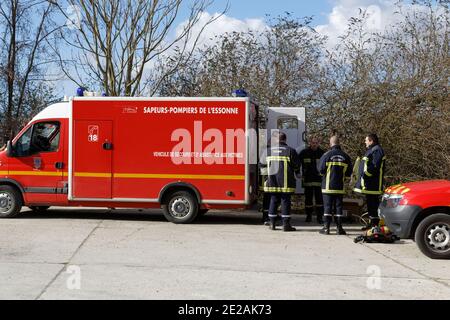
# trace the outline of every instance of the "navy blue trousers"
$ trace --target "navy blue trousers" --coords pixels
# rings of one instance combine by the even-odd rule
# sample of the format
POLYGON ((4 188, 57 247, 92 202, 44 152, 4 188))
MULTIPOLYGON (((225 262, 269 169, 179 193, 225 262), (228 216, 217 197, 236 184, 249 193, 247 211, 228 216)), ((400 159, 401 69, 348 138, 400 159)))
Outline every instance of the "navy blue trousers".
POLYGON ((282 219, 286 219, 290 218, 291 204, 291 194, 285 193, 272 193, 271 196, 269 210, 269 218, 274 219, 277 217, 277 207, 280 202, 281 202, 281 209, 282 219))

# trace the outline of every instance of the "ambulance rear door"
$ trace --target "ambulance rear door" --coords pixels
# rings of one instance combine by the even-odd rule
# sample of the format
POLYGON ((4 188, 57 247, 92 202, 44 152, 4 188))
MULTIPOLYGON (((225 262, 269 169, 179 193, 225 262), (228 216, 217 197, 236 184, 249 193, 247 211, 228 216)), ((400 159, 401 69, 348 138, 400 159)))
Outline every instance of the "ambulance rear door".
MULTIPOLYGON (((298 153, 305 148, 306 121, 306 115, 305 108, 299 107, 279 107, 275 108, 268 108, 267 117, 267 122, 266 126, 267 130, 267 143, 270 138, 272 130, 279 130, 287 135, 287 144, 291 147, 295 149, 298 153)), ((297 183, 296 194, 304 193, 301 184, 301 179, 297 179, 297 183)))

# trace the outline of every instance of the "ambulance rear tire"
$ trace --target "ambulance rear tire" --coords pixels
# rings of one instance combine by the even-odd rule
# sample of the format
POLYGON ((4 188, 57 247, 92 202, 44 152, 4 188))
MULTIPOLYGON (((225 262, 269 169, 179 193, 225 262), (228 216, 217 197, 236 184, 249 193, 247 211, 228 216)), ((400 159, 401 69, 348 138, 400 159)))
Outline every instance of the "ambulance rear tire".
POLYGON ((187 191, 179 191, 173 193, 166 197, 166 199, 162 205, 163 212, 166 219, 170 222, 177 224, 187 224, 191 223, 196 219, 199 212, 199 206, 195 196, 191 193, 187 191))
POLYGON ((22 197, 20 192, 15 188, 11 186, 7 185, 0 185, 0 218, 13 218, 20 214, 22 206, 22 197))

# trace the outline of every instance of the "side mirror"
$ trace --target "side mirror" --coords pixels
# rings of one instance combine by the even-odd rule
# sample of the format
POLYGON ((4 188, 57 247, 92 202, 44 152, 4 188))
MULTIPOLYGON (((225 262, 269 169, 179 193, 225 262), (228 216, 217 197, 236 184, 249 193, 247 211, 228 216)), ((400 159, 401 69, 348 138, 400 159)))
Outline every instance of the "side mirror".
POLYGON ((14 153, 15 154, 13 146, 11 141, 9 140, 7 143, 6 155, 9 157, 14 157, 14 153))

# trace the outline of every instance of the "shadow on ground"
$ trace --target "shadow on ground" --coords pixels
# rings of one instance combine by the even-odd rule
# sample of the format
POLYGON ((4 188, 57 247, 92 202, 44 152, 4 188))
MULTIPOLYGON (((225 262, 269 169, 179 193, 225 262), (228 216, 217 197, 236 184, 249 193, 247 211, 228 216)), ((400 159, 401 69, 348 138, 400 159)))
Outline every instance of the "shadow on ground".
MULTIPOLYGON (((160 209, 115 209, 117 210, 91 208, 87 209, 69 208, 51 208, 44 212, 37 213, 29 210, 22 212, 18 219, 64 219, 87 220, 105 220, 128 221, 136 221, 167 222, 160 209)), ((263 228, 261 220, 261 213, 254 211, 246 211, 242 212, 238 211, 212 211, 197 220, 194 224, 199 225, 249 225, 260 226, 263 228)), ((306 216, 296 214, 292 216, 292 225, 298 228, 300 232, 309 232, 316 233, 322 227, 315 222, 311 223, 304 222, 306 216)), ((363 233, 359 224, 345 224, 345 228, 349 236, 356 236, 363 233)), ((335 226, 332 224, 332 234, 335 233, 335 226)))

